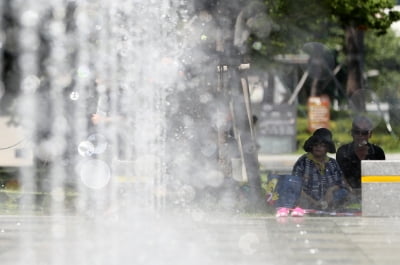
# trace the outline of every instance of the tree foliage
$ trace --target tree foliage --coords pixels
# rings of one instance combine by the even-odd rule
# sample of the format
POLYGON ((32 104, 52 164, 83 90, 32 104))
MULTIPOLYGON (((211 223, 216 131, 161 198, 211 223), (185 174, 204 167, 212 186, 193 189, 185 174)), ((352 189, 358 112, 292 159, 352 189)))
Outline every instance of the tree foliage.
POLYGON ((297 52, 305 42, 312 41, 319 41, 325 43, 329 43, 335 38, 341 37, 343 42, 344 34, 344 30, 349 26, 353 26, 363 30, 367 29, 372 30, 379 34, 385 33, 392 23, 400 19, 400 12, 392 10, 394 4, 394 0, 299 0, 295 1, 287 0, 269 0, 263 2, 267 7, 267 12, 278 28, 265 38, 261 39, 253 34, 249 40, 249 44, 253 45, 257 40, 263 43, 263 49, 257 49, 258 53, 253 53, 256 55, 262 55, 266 56, 284 52, 288 53, 293 52, 297 52))
POLYGON ((261 42, 264 45, 259 49, 253 46, 252 52, 255 56, 260 55, 270 57, 279 53, 297 53, 304 43, 311 41, 321 41, 326 40, 329 35, 330 30, 334 26, 329 16, 328 9, 317 0, 300 0, 296 1, 280 0, 266 2, 268 14, 274 22, 277 27, 270 35, 265 38, 260 38, 253 34, 249 40, 249 44, 252 45, 257 42, 261 42), (312 6, 314 8, 306 8, 312 6))
MULTIPOLYGON (((344 48, 343 50, 346 55, 346 61, 348 72, 346 87, 347 95, 351 97, 357 90, 365 88, 365 83, 363 78, 365 53, 364 48, 364 34, 366 30, 373 30, 379 35, 385 34, 392 23, 400 19, 400 12, 392 10, 394 6, 394 0, 326 0, 330 7, 333 16, 335 16, 344 30, 344 48)), ((365 107, 361 101, 361 104, 356 106, 359 111, 363 111, 365 107)))
POLYGON ((356 26, 361 29, 371 29, 376 30, 378 34, 384 34, 393 22, 400 19, 400 13, 397 11, 391 10, 394 6, 394 0, 326 0, 325 2, 330 8, 332 15, 336 17, 341 25, 345 28, 350 25, 356 26))
POLYGON ((399 88, 400 80, 400 59, 397 54, 400 54, 400 37, 396 35, 393 31, 389 30, 386 35, 378 36, 371 32, 366 34, 366 60, 365 69, 367 73, 372 71, 376 74, 368 78, 368 88, 374 90, 384 101, 391 101, 400 98, 400 92, 399 88))
POLYGON ((270 0, 264 2, 268 9, 268 14, 279 27, 276 31, 272 32, 267 38, 261 39, 254 35, 249 38, 249 44, 252 48, 250 54, 255 61, 270 59, 278 53, 282 54, 302 52, 303 45, 308 42, 319 42, 337 50, 339 57, 346 58, 342 61, 346 65, 347 73, 346 91, 349 97, 355 90, 365 88, 363 77, 364 67, 364 34, 368 31, 380 36, 386 33, 392 23, 400 19, 400 12, 393 10, 394 0, 300 0, 296 1, 286 0, 270 0), (254 43, 263 43, 255 47, 254 43))

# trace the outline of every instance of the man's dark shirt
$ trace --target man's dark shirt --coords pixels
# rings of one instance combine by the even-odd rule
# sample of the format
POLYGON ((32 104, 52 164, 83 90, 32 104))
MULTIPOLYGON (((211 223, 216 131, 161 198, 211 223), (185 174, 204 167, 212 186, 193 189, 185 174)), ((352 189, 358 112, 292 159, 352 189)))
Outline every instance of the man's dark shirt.
MULTIPOLYGON (((355 152, 353 143, 349 143, 342 146, 338 148, 336 155, 336 159, 344 174, 344 176, 347 181, 352 188, 361 188, 361 160, 357 156, 355 152)), ((385 154, 382 148, 374 144, 368 143, 368 148, 369 146, 367 157, 363 160, 385 160, 385 154)))

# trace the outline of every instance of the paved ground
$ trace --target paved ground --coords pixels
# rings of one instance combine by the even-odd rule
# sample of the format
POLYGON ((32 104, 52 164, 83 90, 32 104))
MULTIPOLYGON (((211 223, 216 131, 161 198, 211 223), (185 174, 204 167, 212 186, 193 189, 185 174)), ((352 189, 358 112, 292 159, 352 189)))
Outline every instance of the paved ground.
POLYGON ((400 223, 398 219, 384 218, 349 217, 312 217, 276 219, 270 216, 248 217, 220 216, 211 215, 198 211, 188 211, 186 214, 172 217, 149 214, 133 214, 122 216, 111 215, 98 218, 55 216, 0 216, 0 261, 2 265, 28 264, 33 265, 58 264, 89 265, 161 264, 182 265, 191 264, 224 265, 261 264, 265 265, 320 264, 362 265, 367 264, 385 265, 400 264, 400 223))
MULTIPOLYGON (((400 223, 398 218, 364 217, 310 217, 277 219, 270 215, 256 216, 225 216, 207 213, 197 210, 187 209, 182 213, 169 215, 130 210, 129 213, 114 212, 95 216, 66 216, 58 213, 50 216, 0 215, 0 265, 7 265, 115 265, 188 265, 262 265, 322 264, 365 265, 400 265, 400 223)), ((290 170, 297 156, 293 155, 260 156, 261 167, 280 171, 290 170)), ((400 156, 389 156, 388 159, 400 160, 400 156)))

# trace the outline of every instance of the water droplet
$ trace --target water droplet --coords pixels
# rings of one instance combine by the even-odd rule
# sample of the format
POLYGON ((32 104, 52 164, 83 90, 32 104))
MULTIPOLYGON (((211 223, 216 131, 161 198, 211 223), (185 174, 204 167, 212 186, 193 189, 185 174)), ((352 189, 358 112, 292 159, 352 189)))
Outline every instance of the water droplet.
POLYGON ((209 157, 216 153, 217 147, 216 143, 211 141, 208 141, 204 143, 203 144, 201 148, 201 152, 204 156, 209 157))
POLYGON ((95 159, 96 160, 89 160, 85 161, 80 165, 79 170, 79 174, 82 181, 87 187, 94 189, 100 189, 104 187, 109 183, 111 176, 111 171, 108 165, 104 161, 95 159))
POLYGON ((105 136, 101 134, 91 134, 88 138, 87 140, 92 144, 94 148, 93 152, 96 154, 100 154, 104 152, 107 148, 108 145, 107 140, 105 136))
POLYGON ((179 189, 178 194, 179 198, 185 202, 189 202, 193 200, 194 199, 196 195, 196 191, 195 190, 192 186, 188 185, 184 185, 179 189))
POLYGON ((201 97, 199 98, 200 102, 204 104, 210 102, 212 99, 212 95, 209 93, 205 93, 199 96, 201 97))
POLYGON ((87 141, 82 141, 78 146, 78 152, 81 156, 85 157, 89 157, 93 155, 95 151, 95 148, 91 142, 87 141))
POLYGON ((202 34, 200 38, 202 41, 206 41, 208 39, 207 35, 203 34, 202 34))
POLYGON ((79 98, 79 93, 76 91, 72 91, 70 94, 70 99, 74 101, 78 100, 79 98))
POLYGON ((252 46, 254 50, 255 49, 256 50, 260 50, 262 47, 262 43, 260 42, 254 42, 252 46))
POLYGON ((258 237, 255 233, 251 233, 249 232, 240 237, 238 244, 239 247, 243 254, 247 255, 251 255, 255 253, 256 252, 256 248, 253 246, 259 244, 260 241, 258 237))

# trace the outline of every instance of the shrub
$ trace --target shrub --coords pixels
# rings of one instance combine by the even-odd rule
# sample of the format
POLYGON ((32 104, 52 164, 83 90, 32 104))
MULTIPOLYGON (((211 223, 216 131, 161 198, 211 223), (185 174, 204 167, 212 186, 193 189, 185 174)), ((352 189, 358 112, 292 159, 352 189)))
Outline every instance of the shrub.
MULTIPOLYGON (((333 139, 337 148, 341 145, 352 141, 352 138, 350 132, 352 120, 350 115, 337 112, 334 116, 336 118, 331 117, 330 125, 330 129, 333 134, 333 139)), ((400 152, 399 140, 396 135, 391 135, 386 128, 386 124, 382 121, 377 126, 374 130, 371 138, 370 142, 378 145, 382 147, 385 152, 400 152)), ((297 119, 297 134, 296 138, 297 144, 297 152, 300 153, 305 152, 302 148, 304 142, 312 135, 307 129, 307 123, 308 125, 307 117, 299 116, 297 119)))

